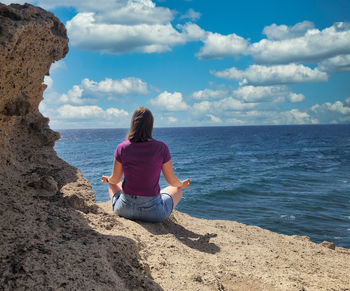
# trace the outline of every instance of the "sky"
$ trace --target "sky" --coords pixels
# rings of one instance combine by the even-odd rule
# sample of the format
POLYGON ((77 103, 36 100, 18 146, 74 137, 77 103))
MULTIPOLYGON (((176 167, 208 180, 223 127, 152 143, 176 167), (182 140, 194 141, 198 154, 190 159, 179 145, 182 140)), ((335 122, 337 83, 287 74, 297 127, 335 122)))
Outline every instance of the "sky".
MULTIPOLYGON (((64 59, 54 63, 44 81, 47 86, 39 110, 50 119, 50 126, 56 129, 73 128, 128 128, 133 111, 139 106, 145 106, 153 112, 156 127, 219 126, 350 123, 350 1, 346 0, 272 0, 218 1, 196 0, 83 0, 42 0, 30 1, 16 1, 16 3, 28 2, 53 12, 66 26, 69 39, 69 52, 64 59)), ((7 5, 13 1, 1 1, 7 5)))

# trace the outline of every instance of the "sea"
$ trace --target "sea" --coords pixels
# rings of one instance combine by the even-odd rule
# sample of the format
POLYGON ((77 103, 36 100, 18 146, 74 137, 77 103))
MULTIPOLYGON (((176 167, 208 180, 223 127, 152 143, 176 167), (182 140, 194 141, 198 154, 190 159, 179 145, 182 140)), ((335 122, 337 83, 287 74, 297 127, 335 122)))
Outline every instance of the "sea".
MULTIPOLYGON (((290 125, 282 126, 195 127, 177 128, 154 128, 153 138, 165 142, 170 150, 175 173, 181 179, 191 178, 191 187, 184 190, 183 198, 178 206, 177 210, 199 218, 237 221, 245 224, 258 226, 281 234, 309 236, 314 242, 331 241, 338 246, 350 248, 350 125, 290 125)), ((98 202, 108 201, 107 186, 100 182, 101 175, 111 175, 114 152, 118 144, 125 140, 128 129, 75 129, 73 130, 59 130, 62 138, 55 144, 55 150, 61 158, 80 169, 85 177, 90 181, 98 202)), ((161 187, 168 186, 162 176, 160 182, 161 187)))

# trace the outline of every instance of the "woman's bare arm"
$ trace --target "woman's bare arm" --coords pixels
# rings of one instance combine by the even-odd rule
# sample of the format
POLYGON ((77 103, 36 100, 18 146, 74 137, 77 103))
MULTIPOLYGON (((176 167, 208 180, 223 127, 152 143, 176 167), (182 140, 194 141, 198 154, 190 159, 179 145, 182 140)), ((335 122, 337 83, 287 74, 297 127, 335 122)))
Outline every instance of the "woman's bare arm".
POLYGON ((109 184, 107 183, 114 184, 118 184, 122 179, 123 175, 123 171, 122 164, 115 159, 114 158, 113 167, 113 171, 111 176, 110 177, 104 176, 103 175, 101 179, 104 184, 109 184))
POLYGON ((177 187, 188 188, 190 185, 190 180, 188 179, 181 181, 177 178, 174 172, 173 167, 171 160, 170 160, 162 165, 162 170, 164 177, 166 181, 170 186, 177 187))

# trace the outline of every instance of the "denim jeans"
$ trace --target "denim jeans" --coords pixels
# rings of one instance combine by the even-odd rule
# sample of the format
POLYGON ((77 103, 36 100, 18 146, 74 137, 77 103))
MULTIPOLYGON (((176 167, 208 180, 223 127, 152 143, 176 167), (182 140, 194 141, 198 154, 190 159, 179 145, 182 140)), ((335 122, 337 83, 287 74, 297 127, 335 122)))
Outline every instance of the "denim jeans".
POLYGON ((165 193, 161 193, 157 196, 153 196, 149 197, 145 196, 137 196, 125 194, 123 191, 116 192, 113 197, 112 202, 113 211, 120 216, 130 219, 134 220, 138 220, 150 222, 159 222, 164 220, 168 218, 172 212, 173 206, 173 199, 169 194, 165 193))

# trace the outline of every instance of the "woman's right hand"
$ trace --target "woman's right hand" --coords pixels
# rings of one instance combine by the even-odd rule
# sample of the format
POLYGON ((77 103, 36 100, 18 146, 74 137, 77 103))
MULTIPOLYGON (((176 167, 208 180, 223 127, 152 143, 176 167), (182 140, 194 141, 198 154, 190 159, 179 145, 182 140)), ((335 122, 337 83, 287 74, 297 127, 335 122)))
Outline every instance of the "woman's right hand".
POLYGON ((185 179, 187 180, 183 180, 182 183, 182 188, 188 188, 189 187, 191 183, 190 179, 185 179))
POLYGON ((101 182, 104 184, 109 184, 109 177, 105 176, 102 176, 101 178, 101 182))

